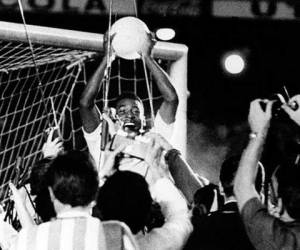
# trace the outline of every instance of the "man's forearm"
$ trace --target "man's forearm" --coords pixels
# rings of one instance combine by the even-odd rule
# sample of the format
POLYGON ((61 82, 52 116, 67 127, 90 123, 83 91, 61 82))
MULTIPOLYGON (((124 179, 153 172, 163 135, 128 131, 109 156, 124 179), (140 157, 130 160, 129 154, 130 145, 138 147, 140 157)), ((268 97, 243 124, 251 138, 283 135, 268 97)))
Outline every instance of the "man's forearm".
POLYGON ((144 58, 147 66, 153 75, 154 78, 160 91, 163 96, 164 100, 171 102, 174 101, 178 101, 178 99, 176 91, 171 82, 168 75, 167 74, 158 64, 154 59, 149 56, 145 56, 144 58))
POLYGON ((107 57, 105 56, 102 60, 100 64, 94 73, 91 78, 88 82, 82 94, 81 99, 81 106, 83 106, 86 108, 92 108, 94 105, 95 99, 97 95, 102 81, 104 77, 104 74, 106 69, 107 61, 107 57))
POLYGON ((237 199, 240 211, 242 209, 246 202, 250 199, 254 197, 259 197, 259 196, 255 189, 255 183, 257 172, 258 167, 258 163, 261 157, 262 152, 266 137, 266 132, 254 135, 251 139, 251 136, 247 146, 243 153, 235 179, 234 187, 235 195, 237 199))
POLYGON ((88 82, 82 94, 80 101, 80 114, 84 130, 89 133, 93 132, 98 126, 101 122, 101 114, 97 108, 95 104, 95 100, 101 85, 106 67, 107 61, 107 57, 105 56, 100 64, 89 81, 88 82))
POLYGON ((167 161, 169 168, 171 174, 175 182, 176 187, 182 192, 190 204, 193 202, 193 198, 195 193, 198 189, 203 187, 203 183, 199 180, 194 172, 188 164, 182 157, 179 152, 173 149, 167 153, 166 161, 167 161))
POLYGON ((145 56, 144 59, 148 69, 149 69, 153 76, 160 92, 163 97, 163 102, 159 110, 161 116, 166 123, 169 124, 173 123, 175 121, 175 117, 178 105, 178 96, 174 87, 171 83, 169 77, 165 71, 157 64, 154 59, 149 56, 145 56))

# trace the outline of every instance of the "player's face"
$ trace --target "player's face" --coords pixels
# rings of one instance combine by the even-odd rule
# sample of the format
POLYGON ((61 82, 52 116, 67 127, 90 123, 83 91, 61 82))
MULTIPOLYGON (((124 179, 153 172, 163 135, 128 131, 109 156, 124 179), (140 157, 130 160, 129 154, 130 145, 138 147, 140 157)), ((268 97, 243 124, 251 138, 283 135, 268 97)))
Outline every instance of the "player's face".
POLYGON ((138 101, 133 99, 126 98, 119 101, 116 106, 116 114, 121 122, 125 125, 125 126, 129 124, 133 129, 137 131, 141 129, 142 125, 143 115, 144 117, 142 104, 138 101))

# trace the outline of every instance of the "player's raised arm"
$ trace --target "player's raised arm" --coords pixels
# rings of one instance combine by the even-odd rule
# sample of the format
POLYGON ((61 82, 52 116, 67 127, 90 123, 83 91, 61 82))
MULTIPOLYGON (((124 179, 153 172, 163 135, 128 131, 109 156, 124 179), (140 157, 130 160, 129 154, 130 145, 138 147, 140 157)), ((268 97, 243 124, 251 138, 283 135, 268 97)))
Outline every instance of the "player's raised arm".
MULTIPOLYGON (((95 100, 105 75, 105 73, 109 63, 113 62, 114 56, 112 53, 108 53, 106 49, 105 50, 105 54, 102 60, 94 73, 88 82, 81 96, 80 103, 80 114, 84 130, 88 133, 92 132, 97 128, 101 121, 101 114, 96 105, 95 104, 95 100)), ((106 43, 107 45, 107 34, 104 37, 104 49, 107 48, 106 43)))
POLYGON ((163 120, 168 124, 175 122, 175 117, 178 105, 178 97, 175 89, 172 84, 168 75, 158 64, 151 56, 151 54, 155 41, 152 36, 152 34, 149 34, 149 39, 147 40, 139 53, 141 54, 146 65, 152 74, 154 78, 159 90, 163 97, 163 102, 159 108, 159 112, 163 120))
POLYGON ((80 103, 80 114, 84 130, 89 133, 93 132, 101 122, 101 114, 95 104, 95 100, 102 82, 107 62, 107 58, 105 55, 94 73, 92 77, 88 82, 81 96, 80 103))

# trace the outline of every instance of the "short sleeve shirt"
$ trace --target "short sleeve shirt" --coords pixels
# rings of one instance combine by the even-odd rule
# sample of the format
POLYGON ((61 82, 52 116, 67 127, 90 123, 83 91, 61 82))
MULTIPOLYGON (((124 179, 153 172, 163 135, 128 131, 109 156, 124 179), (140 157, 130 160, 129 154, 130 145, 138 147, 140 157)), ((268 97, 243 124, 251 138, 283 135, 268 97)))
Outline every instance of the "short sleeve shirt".
POLYGON ((242 216, 246 229, 248 235, 252 243, 257 250, 280 250, 293 250, 300 249, 300 221, 284 222, 277 218, 269 214, 267 208, 260 202, 258 198, 252 198, 245 204, 242 210, 242 216))
MULTIPOLYGON (((98 169, 101 165, 100 160, 101 152, 100 147, 101 149, 101 122, 98 127, 91 133, 88 133, 83 130, 84 136, 90 153, 98 169)), ((143 176, 147 176, 148 165, 142 160, 135 158, 123 158, 120 163, 120 170, 127 170, 135 172, 140 174, 143 176)), ((170 140, 173 132, 174 123, 168 124, 164 122, 161 116, 158 111, 154 121, 154 125, 151 131, 158 133, 168 140, 170 140)))

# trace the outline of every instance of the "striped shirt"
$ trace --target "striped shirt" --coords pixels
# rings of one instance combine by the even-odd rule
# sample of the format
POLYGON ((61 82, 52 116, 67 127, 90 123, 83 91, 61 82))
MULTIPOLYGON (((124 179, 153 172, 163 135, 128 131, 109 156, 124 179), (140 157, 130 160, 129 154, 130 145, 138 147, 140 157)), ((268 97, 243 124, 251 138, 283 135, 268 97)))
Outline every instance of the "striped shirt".
POLYGON ((22 229, 19 234, 17 240, 11 249, 14 250, 105 250, 106 248, 105 236, 102 224, 100 220, 82 212, 70 212, 59 215, 54 221, 52 221, 40 224, 40 225, 22 229))

